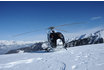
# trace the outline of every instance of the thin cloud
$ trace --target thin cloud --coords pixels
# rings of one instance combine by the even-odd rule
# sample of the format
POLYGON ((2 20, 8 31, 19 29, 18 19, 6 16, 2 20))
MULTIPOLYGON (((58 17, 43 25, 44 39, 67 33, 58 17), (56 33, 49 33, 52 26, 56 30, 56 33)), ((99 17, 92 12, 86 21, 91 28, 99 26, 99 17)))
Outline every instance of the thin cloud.
POLYGON ((95 20, 103 18, 100 16, 95 16, 97 17, 92 17, 91 20, 95 20))

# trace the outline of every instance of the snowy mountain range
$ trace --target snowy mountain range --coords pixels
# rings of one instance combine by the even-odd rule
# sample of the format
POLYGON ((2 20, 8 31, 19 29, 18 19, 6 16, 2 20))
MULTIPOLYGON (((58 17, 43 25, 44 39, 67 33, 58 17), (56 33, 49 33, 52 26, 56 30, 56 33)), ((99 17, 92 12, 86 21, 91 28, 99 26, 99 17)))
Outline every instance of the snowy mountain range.
MULTIPOLYGON (((42 45, 43 42, 40 42, 36 41, 38 42, 34 41, 12 41, 14 40, 10 41, 4 40, 0 40, 0 54, 2 54, 6 53, 11 50, 20 49, 18 48, 32 47, 33 48, 34 46, 36 50, 37 49, 36 46, 40 47, 38 45, 41 43, 42 45)), ((67 42, 70 42, 74 40, 78 40, 90 37, 97 36, 96 39, 103 38, 104 40, 104 29, 97 29, 99 30, 94 31, 96 30, 92 30, 92 33, 90 29, 89 32, 90 33, 79 35, 78 36, 71 38, 73 39, 69 38, 72 39, 67 42)), ((70 36, 69 35, 69 37, 70 37, 70 36)), ((39 49, 39 48, 38 47, 38 49, 39 49)))
POLYGON ((89 34, 85 34, 81 35, 78 37, 77 37, 71 41, 70 41, 67 43, 66 44, 65 48, 66 47, 71 47, 84 45, 95 44, 104 43, 104 29, 100 29, 102 30, 99 30, 95 32, 89 34))
POLYGON ((0 54, 2 54, 14 49, 23 48, 24 47, 28 47, 37 42, 31 41, 12 41, 14 40, 10 41, 4 40, 0 40, 0 54))
MULTIPOLYGON (((6 53, 11 50, 19 49, 23 50, 28 51, 28 49, 33 51, 37 49, 37 50, 41 48, 42 44, 46 43, 44 42, 27 41, 11 41, 1 40, 0 43, 0 54, 1 54, 0 57, 0 70, 104 70, 104 43, 96 44, 83 45, 75 47, 67 48, 67 51, 66 49, 62 49, 54 52, 45 52, 41 50, 40 51, 32 52, 24 52, 20 51, 19 53, 9 54, 3 54, 5 53, 6 53)), ((91 37, 96 36, 98 37, 95 39, 99 38, 103 38, 104 40, 104 30, 100 29, 88 34, 88 33, 80 35, 81 36, 77 36, 67 42, 70 42, 74 40, 78 40, 87 38, 93 36, 91 37)))

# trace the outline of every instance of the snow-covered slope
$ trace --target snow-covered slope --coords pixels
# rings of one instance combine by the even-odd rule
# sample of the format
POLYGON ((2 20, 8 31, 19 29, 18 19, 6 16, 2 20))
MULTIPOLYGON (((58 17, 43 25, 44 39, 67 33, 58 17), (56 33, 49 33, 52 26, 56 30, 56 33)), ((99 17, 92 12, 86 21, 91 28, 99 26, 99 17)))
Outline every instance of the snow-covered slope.
POLYGON ((26 53, 20 53, 14 54, 4 55, 0 55, 0 70, 104 70, 104 44, 97 44, 93 45, 81 46, 68 48, 67 50, 63 49, 59 51, 53 52, 49 52, 47 53, 42 51, 38 52, 26 53))

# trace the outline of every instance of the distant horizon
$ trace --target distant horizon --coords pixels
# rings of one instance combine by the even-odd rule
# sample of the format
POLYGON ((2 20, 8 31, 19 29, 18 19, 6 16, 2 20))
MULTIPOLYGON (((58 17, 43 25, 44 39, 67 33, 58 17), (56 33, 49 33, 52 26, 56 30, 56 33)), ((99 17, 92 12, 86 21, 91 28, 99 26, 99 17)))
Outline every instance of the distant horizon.
MULTIPOLYGON (((0 1, 0 35, 0 40, 7 40, 24 41, 30 41, 43 40, 47 40, 47 32, 46 28, 51 27, 49 26, 54 26, 66 24, 77 23, 83 23, 77 25, 60 27, 57 29, 61 29, 69 32, 70 33, 75 33, 80 32, 82 31, 91 29, 96 28, 100 26, 103 27, 104 25, 104 13, 103 15, 104 9, 104 1, 0 1), (35 32, 19 36, 14 38, 13 35, 15 35, 26 32, 30 31, 34 31, 32 30, 38 30, 35 32), (88 24, 85 24, 86 23, 88 24)), ((61 33, 65 34, 67 33, 63 32, 61 33)))
MULTIPOLYGON (((70 33, 63 33, 64 36, 66 40, 70 39, 71 41, 71 37, 73 39, 76 37, 78 37, 84 34, 88 35, 102 29, 104 29, 103 27, 98 27, 90 29, 79 31, 81 32, 78 32, 74 33, 76 32, 70 33)), ((28 42, 42 42, 47 41, 47 36, 46 38, 44 34, 43 36, 43 40, 0 40, 1 41, 14 41, 18 42, 20 41, 23 42, 21 41, 28 42)), ((18 38, 18 37, 17 36, 17 38, 18 38)))

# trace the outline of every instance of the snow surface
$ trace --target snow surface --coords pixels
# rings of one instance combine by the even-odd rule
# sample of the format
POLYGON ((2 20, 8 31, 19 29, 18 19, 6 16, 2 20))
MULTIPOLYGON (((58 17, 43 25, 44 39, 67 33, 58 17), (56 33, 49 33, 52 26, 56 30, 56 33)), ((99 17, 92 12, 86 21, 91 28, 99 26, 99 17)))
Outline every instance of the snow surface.
POLYGON ((81 46, 68 48, 67 50, 63 49, 59 50, 60 51, 50 52, 46 52, 42 51, 27 53, 22 53, 12 54, 4 55, 0 55, 0 70, 104 70, 104 44, 94 44, 96 45, 91 45, 81 46))

